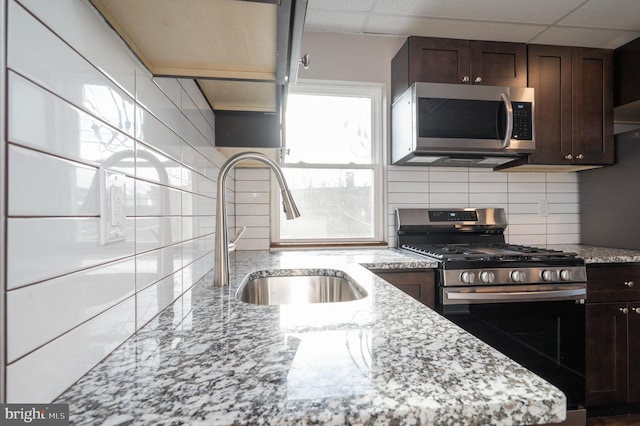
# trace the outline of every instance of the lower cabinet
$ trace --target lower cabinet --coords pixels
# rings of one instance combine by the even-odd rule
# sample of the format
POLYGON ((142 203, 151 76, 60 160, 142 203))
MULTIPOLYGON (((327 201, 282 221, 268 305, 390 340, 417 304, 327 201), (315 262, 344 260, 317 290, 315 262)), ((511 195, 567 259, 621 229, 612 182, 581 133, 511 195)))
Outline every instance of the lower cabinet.
POLYGON ((435 275, 433 270, 426 270, 422 269, 416 270, 410 270, 405 269, 401 270, 372 270, 373 273, 390 283, 430 308, 435 309, 435 275))
POLYGON ((640 404, 640 266, 589 265, 587 272, 588 281, 586 315, 586 402, 588 407, 607 405, 632 404, 640 404))

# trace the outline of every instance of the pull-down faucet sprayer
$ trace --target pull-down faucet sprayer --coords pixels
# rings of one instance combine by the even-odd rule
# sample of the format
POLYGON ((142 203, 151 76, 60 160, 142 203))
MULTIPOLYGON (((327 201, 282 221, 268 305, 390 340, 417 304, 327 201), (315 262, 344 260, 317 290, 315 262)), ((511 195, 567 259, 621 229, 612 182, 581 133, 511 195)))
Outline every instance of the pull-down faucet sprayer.
POLYGON ((217 182, 216 213, 216 220, 214 278, 214 285, 219 286, 227 286, 229 283, 229 260, 226 207, 226 179, 231 169, 240 162, 244 160, 257 160, 267 165, 273 171, 280 186, 284 211, 288 220, 294 219, 301 216, 292 197, 281 169, 277 163, 263 154, 256 152, 245 152, 233 156, 226 161, 220 169, 217 182))

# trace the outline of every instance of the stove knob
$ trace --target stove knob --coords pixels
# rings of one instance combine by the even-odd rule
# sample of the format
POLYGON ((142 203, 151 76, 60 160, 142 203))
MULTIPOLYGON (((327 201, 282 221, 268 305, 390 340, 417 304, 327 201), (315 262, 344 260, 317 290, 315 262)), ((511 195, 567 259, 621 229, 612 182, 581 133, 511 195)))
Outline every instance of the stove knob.
POLYGON ((560 279, 564 281, 568 281, 572 280, 572 275, 570 270, 561 270, 560 273, 560 279))
POLYGON ((527 278, 526 274, 524 271, 514 270, 516 271, 512 271, 510 275, 512 280, 515 282, 525 282, 527 278))
POLYGON ((480 280, 484 283, 493 283, 495 280, 495 274, 492 272, 488 271, 484 271, 480 273, 480 280))
POLYGON ((544 270, 541 272, 541 276, 544 282, 545 281, 556 281, 557 279, 557 273, 556 271, 548 270, 544 270))
POLYGON ((473 284, 475 280, 475 275, 473 272, 469 272, 465 271, 466 272, 462 272, 460 276, 462 282, 468 284, 473 284))

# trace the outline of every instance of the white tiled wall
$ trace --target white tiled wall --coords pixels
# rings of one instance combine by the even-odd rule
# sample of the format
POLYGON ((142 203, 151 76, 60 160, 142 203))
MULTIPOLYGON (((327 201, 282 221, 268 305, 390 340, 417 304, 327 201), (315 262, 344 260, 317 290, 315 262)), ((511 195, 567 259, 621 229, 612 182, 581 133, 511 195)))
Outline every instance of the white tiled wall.
MULTIPOLYGON (((580 243, 579 218, 578 178, 576 173, 545 173, 495 172, 485 169, 461 168, 443 168, 415 166, 387 166, 387 238, 390 247, 396 247, 395 208, 453 208, 476 207, 500 207, 505 209, 509 224, 505 233, 507 242, 526 245, 571 244, 580 243), (548 203, 548 215, 542 217, 539 213, 541 199, 548 203)), ((238 225, 246 225, 250 236, 238 246, 245 250, 261 250, 269 247, 269 173, 267 169, 246 169, 236 175, 236 208, 238 225)))
POLYGON ((10 0, 7 12, 7 142, 7 186, 6 357, 6 402, 49 402, 173 301, 183 298, 177 311, 189 312, 188 289, 213 266, 213 244, 215 221, 215 181, 224 157, 214 147, 214 115, 193 80, 152 79, 87 1, 69 0, 10 0), (116 242, 99 244, 100 210, 99 180, 101 167, 125 173, 125 239, 116 242))
POLYGON ((494 172, 484 169, 462 168, 441 168, 389 166, 387 173, 388 183, 388 237, 390 246, 396 245, 394 212, 396 208, 499 207, 506 209, 509 224, 506 231, 506 238, 509 243, 534 245, 579 243, 579 218, 578 179, 576 173, 544 173, 494 172), (548 203, 548 216, 539 215, 541 199, 548 203))

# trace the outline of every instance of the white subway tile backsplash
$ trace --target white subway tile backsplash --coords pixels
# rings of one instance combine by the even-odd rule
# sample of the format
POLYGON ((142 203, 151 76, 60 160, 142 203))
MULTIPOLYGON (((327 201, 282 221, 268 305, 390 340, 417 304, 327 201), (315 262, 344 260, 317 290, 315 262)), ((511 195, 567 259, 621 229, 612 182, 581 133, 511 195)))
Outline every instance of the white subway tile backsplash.
POLYGON ((432 192, 430 195, 430 200, 431 204, 436 205, 452 205, 468 207, 469 205, 469 193, 458 193, 454 192, 448 193, 432 192))
POLYGON ((135 330, 135 302, 133 296, 87 322, 75 328, 36 351, 7 366, 6 372, 7 388, 7 403, 27 403, 51 401, 133 334, 135 330))
POLYGON ((507 206, 508 202, 508 194, 505 192, 497 192, 485 193, 480 192, 476 193, 469 193, 469 206, 478 207, 501 207, 506 209, 504 210, 508 210, 507 206))
POLYGON ((180 163, 170 158, 156 150, 149 147, 142 143, 136 142, 136 171, 135 176, 140 179, 143 179, 159 183, 163 185, 172 186, 179 188, 182 187, 182 167, 180 163))
POLYGON ((97 68, 126 91, 133 97, 134 93, 134 58, 120 38, 106 27, 94 25, 97 12, 93 8, 89 8, 74 0, 58 0, 54 2, 34 0, 18 0, 21 4, 42 21, 50 28, 97 68))
POLYGON ((549 203, 549 214, 559 214, 572 213, 576 214, 580 212, 580 205, 577 203, 549 203))
POLYGON ((269 192, 270 183, 268 180, 264 181, 259 181, 255 180, 247 181, 237 180, 235 186, 236 184, 235 191, 238 192, 269 192))
MULTIPOLYGON (((214 234, 210 234, 186 242, 182 244, 183 264, 185 266, 206 255, 212 255, 214 248, 214 234)), ((230 235, 234 235, 231 232, 230 235)))
MULTIPOLYGON (((147 70, 136 69, 136 101, 146 109, 158 118, 158 122, 160 122, 175 134, 181 134, 181 129, 182 115, 180 111, 180 99, 174 102, 159 88, 151 78, 151 74, 147 70)), ((148 135, 146 139, 142 138, 148 143, 148 135)), ((179 156, 174 158, 179 159, 179 156)))
MULTIPOLYGON (((3 141, 4 152, 8 153, 7 290, 7 321, 8 338, 7 395, 11 402, 49 402, 137 330, 161 311, 213 267, 216 182, 219 167, 227 160, 214 146, 214 115, 194 81, 165 78, 154 80, 87 1, 61 0, 55 3, 37 0, 8 1, 8 21, 7 120, 8 145, 3 141), (103 245, 99 244, 99 194, 97 185, 100 167, 126 173, 126 240, 103 245)), ((176 324, 183 324, 183 301, 174 308, 176 324)), ((230 202, 234 200, 234 180, 227 181, 230 202)), ((229 204, 230 226, 234 226, 235 205, 229 204)))
MULTIPOLYGON (((161 121, 144 109, 138 107, 139 122, 136 127, 136 138, 166 155, 174 160, 180 161, 182 157, 182 146, 184 143, 181 138, 161 121)), ((180 112, 174 107, 174 111, 177 115, 180 112)))
POLYGON ((135 184, 135 216, 178 216, 182 214, 182 191, 165 186, 139 180, 135 184))
POLYGON ((510 205, 521 204, 531 204, 535 203, 537 204, 540 199, 546 199, 547 194, 543 191, 538 192, 529 192, 531 193, 523 192, 516 193, 508 192, 509 200, 510 205))
MULTIPOLYGON (((215 232, 215 221, 213 216, 186 216, 182 218, 183 240, 201 237, 215 232)), ((233 221, 229 220, 230 227, 233 227, 233 221)))
POLYGON ((507 182, 475 182, 473 181, 469 183, 469 193, 494 193, 507 194, 507 182))
POLYGON ((508 184, 508 191, 511 193, 523 193, 527 194, 532 193, 546 193, 546 186, 545 182, 525 182, 520 180, 515 182, 509 181, 508 184))
POLYGON ((41 284, 28 286, 7 292, 7 355, 9 364, 20 357, 117 304, 133 294, 135 289, 135 271, 134 258, 124 260, 47 281, 41 284))
POLYGON ((265 192, 239 192, 235 194, 235 202, 238 204, 269 204, 270 200, 270 194, 265 192))
POLYGON ((240 216, 257 216, 261 215, 268 216, 270 212, 270 206, 267 204, 236 204, 235 209, 236 207, 236 214, 240 216))
POLYGON ((7 223, 7 285, 9 289, 36 282, 133 255, 134 226, 133 219, 127 219, 126 240, 100 245, 98 236, 99 222, 98 218, 8 218, 7 223))
POLYGON ((407 205, 405 206, 414 205, 417 207, 420 205, 425 205, 429 203, 429 193, 427 192, 414 193, 408 192, 389 192, 387 200, 390 205, 407 205))
POLYGON ((183 265, 183 253, 181 244, 178 244, 151 251, 136 256, 135 259, 136 282, 135 286, 137 291, 141 290, 165 277, 181 269, 183 265))
POLYGON ((134 165, 134 141, 130 137, 75 107, 17 74, 9 71, 8 96, 8 127, 9 141, 48 152, 66 158, 104 167, 133 175, 134 165))
POLYGON ((429 186, 429 190, 432 194, 435 193, 458 193, 467 194, 469 191, 469 183, 464 181, 456 182, 436 182, 430 181, 429 186))
POLYGON ((425 182, 412 182, 398 181, 388 182, 387 189, 389 192, 398 193, 418 193, 426 191, 428 188, 428 184, 425 182))
POLYGON ((249 215, 245 216, 241 215, 236 215, 236 226, 270 226, 270 217, 266 215, 261 215, 253 216, 249 215))
POLYGON ((160 248, 177 243, 181 242, 183 238, 182 225, 182 217, 165 216, 167 217, 136 217, 135 222, 135 241, 136 253, 141 253, 146 251, 160 248))
POLYGON ((546 182, 546 173, 526 172, 507 172, 507 178, 509 183, 542 183, 546 182))
POLYGON ((75 105, 126 133, 133 135, 134 115, 134 102, 124 91, 101 73, 41 24, 20 6, 13 2, 9 2, 8 37, 11 41, 7 48, 7 64, 9 68, 25 76, 52 91, 75 105))
POLYGON ((182 292, 182 270, 165 278, 137 293, 136 298, 136 330, 138 330, 179 297, 182 292))
POLYGON ((243 168, 239 167, 235 169, 235 177, 236 181, 268 181, 270 178, 270 170, 265 168, 243 168))
POLYGON ((469 182, 472 183, 486 182, 487 183, 506 183, 508 180, 508 174, 504 173, 492 172, 491 170, 475 169, 470 169, 469 174, 469 182))
POLYGON ((8 156, 8 203, 10 216, 95 216, 99 214, 99 176, 95 167, 91 167, 58 158, 35 151, 14 146, 10 146, 8 156))
POLYGON ((580 233, 574 234, 548 234, 546 244, 580 244, 580 233))
POLYGON ((434 169, 430 169, 429 174, 429 181, 433 183, 438 182, 460 182, 469 183, 468 171, 464 170, 439 171, 434 169))

